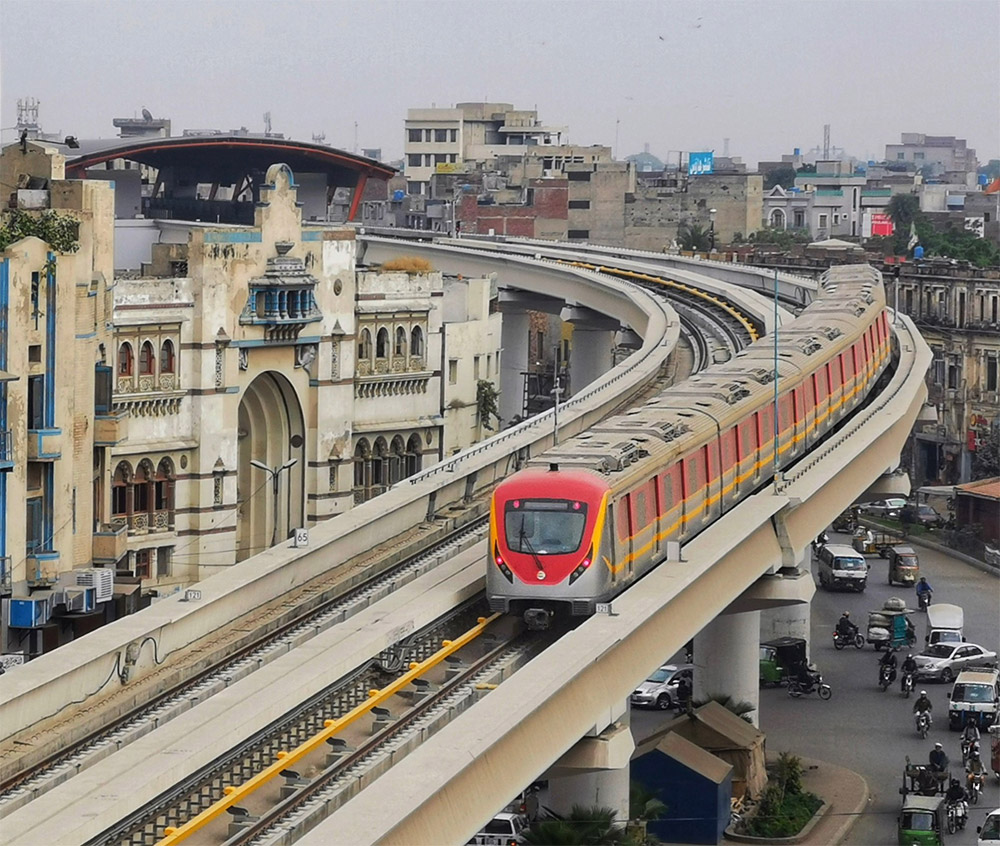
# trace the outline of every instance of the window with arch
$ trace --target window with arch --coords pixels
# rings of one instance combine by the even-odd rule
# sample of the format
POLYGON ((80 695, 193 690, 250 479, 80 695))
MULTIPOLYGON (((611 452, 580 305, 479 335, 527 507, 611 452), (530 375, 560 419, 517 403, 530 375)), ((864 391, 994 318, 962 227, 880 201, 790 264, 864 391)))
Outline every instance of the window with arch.
POLYGON ((388 462, 389 452, 388 445, 383 437, 379 437, 375 442, 371 465, 372 494, 377 495, 388 489, 388 462))
POLYGON ((119 348, 118 353, 118 374, 121 376, 133 376, 134 359, 132 347, 130 343, 122 343, 119 348))
POLYGON ((410 354, 415 357, 419 357, 424 355, 424 343, 423 332, 420 326, 414 326, 411 332, 410 345, 410 354))
POLYGON ((354 455, 354 498, 357 503, 363 502, 370 498, 371 494, 371 453, 370 446, 367 440, 363 438, 358 441, 354 455))
POLYGON ((112 479, 111 502, 112 522, 127 522, 130 511, 130 488, 132 473, 130 465, 126 462, 120 462, 116 468, 112 479))
POLYGON ((175 364, 174 345, 170 338, 163 341, 160 350, 160 373, 166 374, 170 374, 174 373, 175 364))
POLYGON ((361 330, 358 346, 358 360, 370 360, 372 352, 371 332, 366 328, 361 330))
POLYGON ((377 359, 384 359, 388 357, 389 337, 387 329, 383 328, 379 328, 376 338, 376 348, 375 353, 377 359))
POLYGON ((160 530, 166 530, 174 526, 174 470, 172 462, 169 458, 163 458, 157 466, 153 484, 153 528, 160 530))
POLYGON ((390 448, 389 461, 389 485, 395 484, 405 478, 405 445, 403 439, 400 435, 396 435, 392 440, 390 448))
POLYGON ((149 518, 151 507, 151 490, 155 473, 151 464, 147 460, 143 460, 136 468, 132 486, 132 496, 131 527, 134 530, 144 531, 149 529, 149 518))
POLYGON ((151 342, 147 341, 142 344, 140 349, 139 364, 139 371, 140 375, 151 375, 154 371, 155 356, 153 346, 151 342))
POLYGON ((405 329, 401 326, 396 328, 395 333, 394 356, 405 358, 407 345, 407 334, 405 329))
POLYGON ((785 229, 785 216, 782 210, 776 209, 771 212, 770 227, 778 229, 785 229))
POLYGON ((414 433, 408 440, 405 455, 405 473, 406 477, 414 475, 420 471, 421 467, 421 454, 422 448, 420 436, 414 433))

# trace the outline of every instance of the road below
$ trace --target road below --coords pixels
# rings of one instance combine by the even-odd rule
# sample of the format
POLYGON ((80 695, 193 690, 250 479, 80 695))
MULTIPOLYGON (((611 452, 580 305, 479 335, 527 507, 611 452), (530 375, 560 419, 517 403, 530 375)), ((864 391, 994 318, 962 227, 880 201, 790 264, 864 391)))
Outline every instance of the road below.
MULTIPOLYGON (((900 697, 898 685, 883 694, 877 685, 878 656, 873 648, 834 650, 831 630, 844 609, 864 629, 868 611, 879 608, 889 596, 901 596, 911 608, 915 603, 913 590, 887 584, 887 561, 872 556, 867 590, 863 594, 833 593, 818 589, 812 603, 811 634, 811 658, 833 689, 833 699, 824 703, 814 695, 793 701, 782 688, 761 691, 761 727, 767 734, 767 750, 772 755, 784 750, 844 766, 857 771, 867 779, 872 797, 867 811, 857 823, 846 842, 860 846, 896 843, 896 819, 901 799, 899 794, 905 757, 924 764, 935 741, 942 742, 956 772, 962 769, 958 733, 947 730, 947 695, 952 685, 921 681, 917 689, 926 689, 934 707, 935 721, 927 741, 919 739, 912 720, 912 701, 900 697)), ((995 651, 1000 647, 1000 579, 936 552, 916 546, 922 571, 935 590, 934 600, 956 604, 964 608, 966 640, 995 651)), ((972 806, 967 830, 947 839, 948 844, 976 844, 975 826, 981 823, 986 811, 1000 805, 998 785, 991 777, 979 806, 972 806)), ((923 613, 913 614, 920 649, 927 628, 923 613)), ((830 534, 832 543, 850 542, 847 535, 830 534)), ((989 744, 984 736, 983 750, 988 762, 989 744)))
MULTIPOLYGON (((832 629, 845 609, 864 630, 869 610, 879 609, 889 596, 901 596, 910 608, 915 606, 914 590, 887 584, 887 561, 872 556, 867 590, 861 594, 817 590, 811 605, 811 658, 833 689, 832 700, 824 702, 814 695, 792 700, 783 688, 764 689, 760 694, 760 726, 767 734, 767 753, 772 757, 783 751, 840 765, 860 773, 868 782, 871 798, 868 808, 855 825, 846 843, 862 846, 892 846, 897 843, 896 826, 905 757, 924 764, 935 741, 942 742, 957 774, 962 769, 958 733, 947 730, 948 684, 920 682, 916 690, 926 689, 934 705, 935 721, 927 740, 919 739, 912 718, 912 699, 902 698, 897 684, 884 694, 877 685, 877 667, 880 654, 871 647, 836 651, 832 644, 832 629)), ((966 639, 989 649, 1000 652, 1000 579, 935 551, 916 546, 922 571, 935 590, 934 601, 954 603, 964 608, 966 639)), ((988 810, 1000 806, 1000 788, 991 777, 979 805, 970 807, 970 820, 965 830, 947 838, 947 844, 976 844, 975 826, 981 824, 988 810)), ((674 715, 651 710, 632 709, 633 734, 641 737, 674 715)), ((914 650, 919 651, 926 633, 925 615, 919 611, 912 615, 919 640, 914 650)), ((831 532, 831 543, 850 543, 850 537, 831 532)), ((982 750, 988 764, 990 743, 985 735, 982 750)), ((673 657, 683 662, 683 654, 673 657)))

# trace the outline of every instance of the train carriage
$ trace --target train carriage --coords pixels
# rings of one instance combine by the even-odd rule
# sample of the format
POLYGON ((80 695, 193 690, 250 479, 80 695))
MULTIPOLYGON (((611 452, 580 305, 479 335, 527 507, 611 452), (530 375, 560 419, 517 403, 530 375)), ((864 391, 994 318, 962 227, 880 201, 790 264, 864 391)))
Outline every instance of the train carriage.
POLYGON ((638 407, 604 421, 538 457, 497 487, 491 505, 491 560, 487 575, 487 594, 493 610, 523 614, 530 628, 545 628, 555 613, 588 614, 636 581, 665 557, 668 541, 686 541, 802 455, 865 399, 890 360, 891 342, 879 275, 866 265, 831 269, 825 276, 822 295, 789 326, 781 328, 777 344, 770 337, 753 344, 727 362, 708 368, 638 407), (775 412, 779 440, 775 448, 775 412))

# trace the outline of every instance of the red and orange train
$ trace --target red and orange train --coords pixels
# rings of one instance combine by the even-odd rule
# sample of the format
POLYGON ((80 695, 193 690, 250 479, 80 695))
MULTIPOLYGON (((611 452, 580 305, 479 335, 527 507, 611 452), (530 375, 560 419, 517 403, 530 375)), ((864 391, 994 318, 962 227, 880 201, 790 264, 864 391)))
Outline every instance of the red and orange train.
POLYGON ((554 614, 587 615, 639 579, 665 557, 668 541, 685 542, 802 455, 865 400, 892 359, 892 342, 880 275, 866 264, 833 268, 824 275, 819 295, 794 322, 780 329, 776 351, 772 336, 752 344, 729 361, 716 365, 670 388, 643 405, 606 420, 542 454, 497 487, 492 498, 487 593, 492 610, 522 614, 530 628, 547 628, 554 614))

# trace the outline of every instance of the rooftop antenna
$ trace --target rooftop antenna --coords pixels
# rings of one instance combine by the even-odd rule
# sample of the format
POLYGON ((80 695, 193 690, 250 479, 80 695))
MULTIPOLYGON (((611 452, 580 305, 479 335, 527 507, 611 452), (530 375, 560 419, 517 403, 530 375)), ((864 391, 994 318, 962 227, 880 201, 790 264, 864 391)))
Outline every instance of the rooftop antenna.
POLYGON ((613 159, 617 161, 618 159, 619 141, 619 137, 620 119, 616 119, 615 142, 614 150, 613 155, 613 159))
POLYGON ((823 141, 823 159, 828 161, 830 153, 830 124, 824 124, 823 141))
POLYGON ((271 115, 270 111, 266 111, 263 115, 265 134, 269 135, 271 132, 272 123, 271 125, 271 115))

